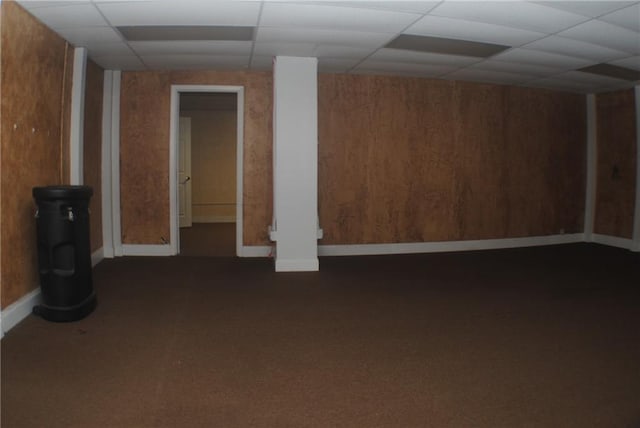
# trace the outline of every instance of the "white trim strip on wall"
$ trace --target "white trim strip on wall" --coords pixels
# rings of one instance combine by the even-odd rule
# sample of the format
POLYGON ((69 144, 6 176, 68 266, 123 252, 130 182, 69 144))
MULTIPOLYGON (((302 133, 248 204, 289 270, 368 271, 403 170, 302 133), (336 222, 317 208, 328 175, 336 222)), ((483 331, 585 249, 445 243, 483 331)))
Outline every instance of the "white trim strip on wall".
POLYGON ((121 71, 113 71, 112 77, 111 116, 111 188, 112 230, 112 239, 114 250, 114 256, 123 256, 121 232, 121 215, 120 192, 120 103, 121 81, 121 71))
POLYGON ((159 245, 147 245, 127 244, 123 244, 122 247, 123 256, 171 256, 175 255, 172 245, 167 244, 159 245))
POLYGON ((113 230, 112 217, 113 213, 112 208, 112 180, 111 176, 112 170, 111 148, 112 138, 112 119, 113 77, 113 71, 109 70, 104 71, 103 95, 101 157, 101 173, 102 217, 102 236, 104 257, 110 258, 114 257, 113 230))
POLYGON ((274 248, 273 246, 243 246, 242 253, 241 257, 273 257, 274 248))
POLYGON ((237 94, 237 103, 236 107, 237 113, 237 127, 236 136, 237 140, 236 147, 237 151, 236 155, 237 159, 236 176, 236 252, 237 256, 242 257, 244 252, 243 235, 243 214, 244 210, 243 191, 243 173, 244 169, 243 165, 244 141, 244 87, 239 86, 234 88, 237 94))
POLYGON ((623 238, 614 236, 597 234, 594 233, 592 236, 592 242, 600 244, 629 250, 632 249, 633 244, 633 240, 628 238, 623 238))
POLYGON ((418 253, 449 252, 484 250, 539 246, 584 242, 584 236, 581 232, 576 234, 566 234, 532 237, 497 239, 454 241, 411 243, 370 244, 356 245, 319 245, 318 250, 319 256, 340 256, 363 255, 405 254, 418 253))
POLYGON ((3 333, 7 332, 32 313, 32 308, 42 302, 41 297, 41 289, 38 287, 25 295, 10 305, 2 311, 2 331, 3 333))
MULTIPOLYGON (((0 337, 4 336, 4 333, 7 332, 14 327, 32 313, 33 307, 42 303, 41 292, 40 286, 36 288, 16 301, 0 312, 0 337)), ((91 254, 92 267, 94 266, 103 260, 103 249, 101 248, 91 254)))
POLYGON ((96 266, 99 263, 105 258, 104 255, 104 247, 102 247, 94 251, 91 255, 91 261, 92 267, 96 266))
POLYGON ((77 47, 74 50, 74 57, 72 87, 71 102, 70 131, 70 184, 75 185, 83 184, 83 142, 84 120, 84 106, 86 75, 87 48, 77 47))
POLYGON ((636 177, 635 200, 634 222, 633 233, 633 244, 631 249, 634 251, 640 251, 640 85, 636 85, 634 89, 635 99, 636 136, 636 177))
POLYGON ((585 204, 584 225, 584 241, 591 242, 594 231, 595 211, 597 184, 597 122, 596 99, 594 94, 587 94, 587 151, 585 204))

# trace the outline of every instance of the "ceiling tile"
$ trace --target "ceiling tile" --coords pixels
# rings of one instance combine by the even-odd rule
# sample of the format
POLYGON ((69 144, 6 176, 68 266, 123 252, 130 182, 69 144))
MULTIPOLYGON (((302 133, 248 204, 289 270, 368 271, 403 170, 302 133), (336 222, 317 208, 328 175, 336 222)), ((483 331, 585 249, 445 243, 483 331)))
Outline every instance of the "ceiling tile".
POLYGON ((370 59, 367 59, 352 70, 352 72, 360 73, 361 72, 393 72, 405 75, 407 74, 414 75, 435 77, 440 76, 449 72, 453 71, 458 68, 450 65, 422 64, 378 61, 370 59))
POLYGON ((59 29, 77 27, 80 22, 83 27, 98 26, 107 26, 108 24, 96 8, 91 4, 79 4, 75 5, 70 5, 54 7, 46 7, 31 9, 30 13, 43 22, 49 27, 53 29, 59 29))
POLYGON ((526 82, 525 86, 535 88, 550 89, 548 90, 561 91, 583 93, 588 93, 592 92, 592 85, 576 82, 575 81, 561 80, 553 78, 547 78, 538 80, 526 82))
POLYGON ((197 1, 193 2, 161 1, 150 1, 98 3, 97 6, 113 26, 144 25, 217 25, 240 26, 256 26, 261 3, 252 1, 197 1))
POLYGON ((75 46, 81 47, 99 43, 122 42, 121 36, 110 27, 77 27, 73 28, 68 28, 56 30, 59 34, 75 46))
POLYGON ((553 67, 548 67, 531 64, 524 64, 512 62, 507 62, 491 60, 485 60, 469 67, 469 68, 493 71, 513 74, 515 73, 533 77, 534 76, 543 77, 558 74, 558 69, 553 67))
POLYGON ((640 32, 640 4, 635 4, 635 5, 628 7, 601 17, 598 19, 613 24, 638 32, 640 32))
POLYGON ((340 73, 344 73, 348 71, 354 67, 359 61, 346 59, 328 58, 320 58, 318 64, 318 72, 340 73))
POLYGON ((416 20, 420 15, 410 13, 385 11, 371 9, 308 4, 290 4, 268 2, 264 4, 259 26, 274 27, 317 28, 388 33, 396 33, 401 31, 416 20))
POLYGON ((182 70, 193 69, 244 69, 248 67, 249 60, 249 56, 227 56, 205 55, 152 55, 141 57, 142 61, 151 69, 178 69, 182 70))
POLYGON ((392 38, 392 34, 384 33, 364 32, 336 30, 310 29, 292 28, 260 27, 257 29, 256 42, 289 42, 293 40, 304 43, 333 44, 354 47, 360 47, 377 48, 384 45, 392 38))
POLYGON ((256 42, 254 45, 254 55, 263 56, 302 56, 304 57, 313 56, 314 49, 316 48, 316 44, 310 43, 295 43, 291 42, 287 43, 269 43, 271 42, 264 43, 256 42))
POLYGON ((91 57, 92 60, 105 69, 110 70, 146 70, 147 68, 140 60, 139 58, 133 55, 108 55, 106 56, 101 56, 91 57))
POLYGON ((581 87, 586 92, 598 92, 614 90, 625 88, 634 86, 633 84, 627 81, 593 74, 575 71, 571 71, 554 77, 553 80, 557 82, 562 83, 569 87, 581 87))
POLYGON ((403 32, 407 34, 428 35, 492 43, 503 44, 511 46, 519 46, 528 42, 544 37, 543 33, 529 31, 498 25, 428 15, 424 17, 403 32))
POLYGON ((153 26, 144 25, 146 26, 118 26, 116 28, 125 39, 129 41, 208 41, 253 41, 255 27, 247 26, 207 26, 187 25, 175 26, 171 25, 153 26))
POLYGON ((586 84, 595 85, 603 85, 608 87, 625 86, 629 86, 630 82, 625 80, 586 72, 576 71, 570 71, 554 77, 558 79, 564 79, 586 84))
POLYGON ((592 73, 600 75, 633 82, 640 81, 640 71, 605 63, 601 63, 588 67, 582 68, 576 71, 592 73))
POLYGON ((407 12, 424 14, 428 12, 441 2, 439 1, 414 1, 389 0, 385 1, 317 1, 307 2, 312 4, 350 7, 367 8, 407 12))
POLYGON ((130 55, 134 55, 134 53, 131 49, 126 43, 122 42, 111 42, 109 43, 93 43, 89 45, 85 45, 88 51, 88 56, 107 56, 130 55))
POLYGON ((472 64, 478 62, 479 58, 428 53, 391 49, 380 49, 371 56, 370 59, 380 62, 384 61, 393 62, 399 62, 407 64, 430 64, 441 65, 462 66, 472 64))
POLYGON ((550 36, 543 39, 535 41, 524 46, 524 48, 565 55, 594 60, 599 62, 627 57, 627 53, 591 43, 585 42, 564 37, 550 36))
POLYGON ((611 0, 603 1, 596 1, 592 0, 580 1, 573 0, 569 1, 562 1, 555 0, 551 1, 536 1, 535 3, 550 7, 591 17, 596 17, 628 6, 634 3, 633 1, 615 1, 611 0))
POLYGON ((519 74, 510 73, 487 70, 482 70, 470 68, 465 68, 446 75, 445 78, 450 79, 468 81, 473 81, 493 83, 504 84, 521 84, 532 79, 530 77, 519 74))
POLYGON ((526 49, 517 48, 495 56, 491 58, 496 61, 511 62, 523 64, 531 64, 548 67, 567 70, 592 65, 594 61, 569 56, 526 49))
POLYGON ((587 18, 581 15, 550 8, 542 5, 519 1, 445 1, 429 13, 432 15, 469 20, 546 33, 551 33, 559 31, 585 21, 587 18))
POLYGON ((188 54, 237 55, 250 55, 252 47, 252 42, 248 41, 137 41, 128 43, 139 55, 169 55, 188 54))
POLYGON ((486 58, 490 57, 509 48, 509 46, 464 40, 419 35, 401 34, 388 43, 385 47, 393 49, 400 49, 412 51, 425 52, 450 55, 486 58))
POLYGON ((31 12, 34 9, 45 7, 54 7, 72 5, 88 4, 92 3, 88 0, 65 1, 45 0, 16 0, 20 5, 31 12))
POLYGON ((272 70, 273 66, 273 56, 253 55, 251 59, 250 68, 253 70, 272 70))
POLYGON ((592 20, 556 34, 560 36, 580 40, 604 46, 636 55, 640 53, 640 35, 636 32, 611 24, 598 20, 592 20))
POLYGON ((640 70, 640 56, 635 56, 626 58, 618 60, 610 61, 608 62, 610 63, 619 66, 633 69, 638 70, 640 70))
POLYGON ((348 47, 336 45, 317 45, 313 51, 313 56, 320 58, 332 58, 345 60, 351 58, 356 62, 370 55, 372 51, 369 49, 348 47))

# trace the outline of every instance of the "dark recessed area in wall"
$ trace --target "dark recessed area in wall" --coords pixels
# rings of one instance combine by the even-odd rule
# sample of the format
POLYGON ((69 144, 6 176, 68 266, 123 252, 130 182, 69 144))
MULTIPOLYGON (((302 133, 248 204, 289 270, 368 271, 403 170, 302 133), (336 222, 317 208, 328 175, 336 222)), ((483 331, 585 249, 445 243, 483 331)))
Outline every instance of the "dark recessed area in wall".
POLYGON ((200 41, 204 40, 233 41, 253 41, 254 27, 242 26, 119 26, 118 29, 127 41, 200 41))
POLYGON ((640 80, 640 71, 635 70, 619 66, 603 63, 601 63, 579 69, 578 71, 610 77, 631 81, 640 80))
POLYGON ((476 57, 487 58, 510 48, 509 46, 462 40, 443 38, 416 35, 402 34, 394 39, 385 46, 387 48, 400 49, 441 54, 476 57))

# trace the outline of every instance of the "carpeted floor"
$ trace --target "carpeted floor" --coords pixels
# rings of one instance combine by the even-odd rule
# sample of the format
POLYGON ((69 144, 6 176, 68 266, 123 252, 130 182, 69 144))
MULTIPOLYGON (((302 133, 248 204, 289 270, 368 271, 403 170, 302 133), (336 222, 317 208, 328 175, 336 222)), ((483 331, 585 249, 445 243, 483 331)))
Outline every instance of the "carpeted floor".
POLYGON ((195 223, 190 227, 180 228, 180 256, 186 256, 215 257, 232 257, 236 255, 236 223, 195 223))
POLYGON ((101 262, 93 271, 99 306, 86 320, 67 324, 50 323, 30 316, 2 339, 2 427, 452 427, 640 427, 640 254, 601 246, 584 244, 537 248, 449 254, 321 258, 319 273, 274 273, 271 259, 175 257, 171 258, 122 258, 101 262))

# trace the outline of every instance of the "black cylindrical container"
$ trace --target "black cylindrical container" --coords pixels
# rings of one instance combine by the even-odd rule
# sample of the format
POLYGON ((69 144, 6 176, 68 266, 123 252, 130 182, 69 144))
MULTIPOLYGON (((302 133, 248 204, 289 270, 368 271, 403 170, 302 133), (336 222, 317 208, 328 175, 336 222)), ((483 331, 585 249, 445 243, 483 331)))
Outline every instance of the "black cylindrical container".
POLYGON ((37 205, 36 219, 39 275, 43 304, 34 307, 33 312, 47 320, 59 322, 75 321, 84 318, 96 308, 96 297, 93 289, 92 276, 89 217, 88 205, 93 192, 90 186, 49 186, 33 188, 33 196, 37 205))

